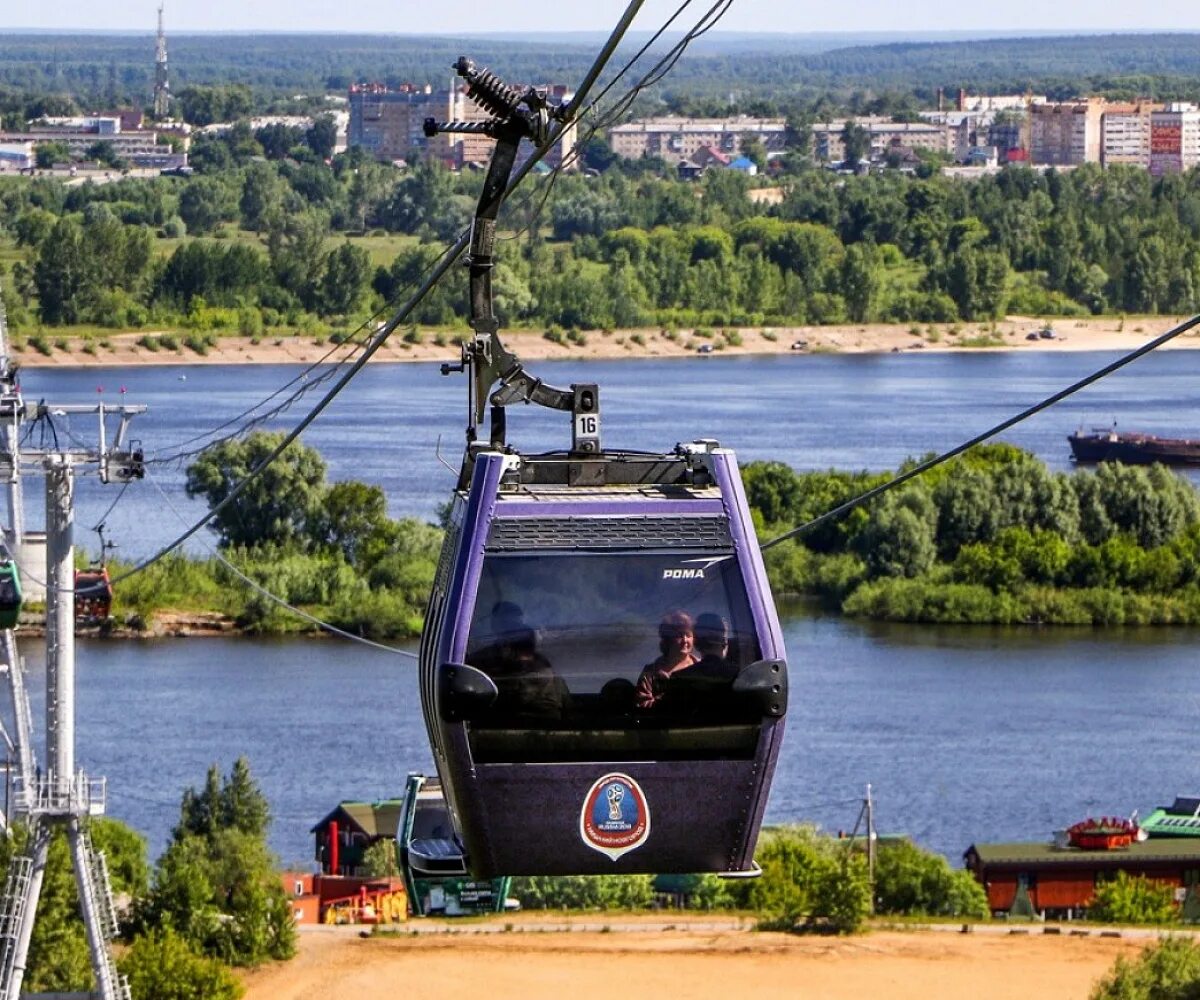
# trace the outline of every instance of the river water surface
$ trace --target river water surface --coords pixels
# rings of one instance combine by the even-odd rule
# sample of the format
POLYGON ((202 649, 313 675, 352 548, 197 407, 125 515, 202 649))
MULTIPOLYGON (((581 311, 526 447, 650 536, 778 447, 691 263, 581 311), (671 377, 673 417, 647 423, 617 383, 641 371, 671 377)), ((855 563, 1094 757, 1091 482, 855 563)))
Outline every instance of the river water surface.
MULTIPOLYGON (((866 783, 872 783, 880 830, 906 833, 955 861, 973 841, 1040 839, 1084 816, 1148 810, 1200 785, 1191 744, 1200 714, 1200 669, 1194 648, 1198 630, 928 628, 842 621, 797 608, 782 609, 793 684, 788 733, 768 813, 770 821, 812 820, 831 830, 851 828, 866 783)), ((79 645, 78 760, 90 773, 109 777, 110 813, 136 826, 160 850, 176 817, 182 787, 201 784, 206 767, 245 754, 273 804, 273 847, 289 862, 311 856, 310 828, 340 800, 397 796, 407 771, 430 768, 412 661, 342 641, 213 639, 79 645)), ((610 444, 659 449, 696 437, 716 437, 747 459, 781 459, 798 468, 890 469, 908 457, 948 448, 1113 359, 1102 353, 1009 352, 538 363, 534 371, 551 383, 600 382, 605 438, 610 444)), ((393 515, 431 516, 453 482, 435 451, 456 465, 461 438, 463 382, 416 364, 369 366, 304 437, 325 455, 332 479, 359 478, 385 487, 393 515)), ((299 373, 295 366, 180 366, 130 369, 31 370, 23 379, 27 397, 67 403, 120 398, 151 406, 134 427, 149 457, 172 454, 176 443, 234 417, 299 373)), ((1080 424, 1107 424, 1180 435, 1200 432, 1195 388, 1200 352, 1182 351, 1150 357, 1004 435, 1059 469, 1070 467, 1065 435, 1080 424)), ((122 557, 146 556, 204 509, 181 495, 182 466, 152 463, 149 481, 133 485, 106 514, 119 489, 80 477, 78 541, 103 515, 122 557)), ((530 451, 562 446, 569 431, 563 416, 518 407, 509 418, 510 439, 530 451)), ((23 640, 40 731, 43 658, 37 641, 23 640)), ((33 481, 27 484, 28 520, 36 527, 43 506, 33 481)), ((269 426, 291 427, 311 402, 306 398, 269 426)), ((77 417, 59 434, 95 438, 91 425, 77 417)))

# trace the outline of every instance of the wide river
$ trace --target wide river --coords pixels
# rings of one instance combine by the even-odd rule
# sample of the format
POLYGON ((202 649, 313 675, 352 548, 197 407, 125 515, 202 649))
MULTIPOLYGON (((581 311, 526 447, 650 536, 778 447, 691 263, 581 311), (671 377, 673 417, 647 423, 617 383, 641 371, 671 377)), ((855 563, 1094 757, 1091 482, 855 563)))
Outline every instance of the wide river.
MULTIPOLYGON (((974 841, 1040 839, 1086 815, 1142 813, 1200 785, 1190 747, 1200 715, 1200 680, 1193 629, 1011 629, 886 626, 815 616, 802 608, 783 608, 793 687, 788 732, 767 819, 815 821, 830 831, 852 827, 865 786, 873 785, 880 831, 905 833, 956 861, 974 841)), ((286 862, 311 858, 310 827, 341 800, 397 796, 407 771, 430 768, 411 660, 338 640, 212 640, 80 644, 78 669, 78 760, 91 774, 108 776, 110 812, 144 832, 155 853, 165 844, 184 786, 201 784, 206 767, 245 754, 274 806, 273 845, 286 862)), ((908 457, 948 448, 1113 359, 1100 353, 991 352, 966 354, 834 355, 533 364, 530 368, 553 384, 595 380, 602 385, 605 442, 655 450, 697 437, 715 437, 747 459, 781 459, 798 468, 890 469, 908 457)), ((358 478, 385 488, 393 514, 430 518, 453 481, 436 454, 456 466, 465 406, 462 377, 442 378, 434 365, 378 365, 366 368, 303 438, 324 453, 332 479, 358 478)), ((174 455, 179 442, 236 417, 299 374, 295 366, 181 366, 126 369, 29 370, 23 379, 27 397, 67 403, 125 398, 151 407, 133 426, 149 457, 174 455)), ((1121 421, 1122 426, 1179 435, 1196 434, 1199 352, 1179 351, 1149 357, 1004 435, 1062 470, 1070 467, 1065 435, 1077 426, 1121 421)), ((77 521, 80 544, 96 547, 87 531, 103 516, 123 558, 148 555, 204 509, 182 495, 182 462, 152 464, 148 480, 120 492, 81 476, 77 521)), ((530 451, 562 446, 568 432, 564 416, 518 407, 509 418, 510 439, 530 451)), ((38 730, 42 729, 43 656, 37 640, 24 641, 38 730)), ((95 438, 91 422, 59 418, 58 441, 95 438)), ((268 426, 291 427, 322 390, 320 386, 268 426)), ((33 480, 26 491, 30 527, 39 526, 43 504, 33 480)))

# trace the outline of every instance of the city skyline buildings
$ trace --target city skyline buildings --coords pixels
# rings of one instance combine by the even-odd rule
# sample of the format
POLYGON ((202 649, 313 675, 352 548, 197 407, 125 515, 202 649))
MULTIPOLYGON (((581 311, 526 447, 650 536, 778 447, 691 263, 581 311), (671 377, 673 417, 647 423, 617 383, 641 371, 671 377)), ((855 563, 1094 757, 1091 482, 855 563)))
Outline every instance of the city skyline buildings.
MULTIPOLYGON (((1015 0, 1004 6, 1002 18, 993 6, 956 7, 953 22, 947 20, 945 8, 931 0, 918 0, 902 7, 880 0, 864 0, 853 8, 830 6, 813 8, 779 4, 769 0, 737 0, 719 24, 720 31, 773 33, 870 32, 927 33, 931 36, 974 31, 1017 35, 1041 32, 1156 31, 1183 32, 1200 30, 1200 12, 1178 0, 1167 0, 1148 9, 1108 2, 1088 3, 1072 0, 1057 5, 1015 0)), ((342 9, 317 0, 262 0, 252 5, 232 0, 212 0, 207 4, 179 3, 172 5, 171 18, 174 32, 326 32, 402 34, 554 33, 608 31, 625 7, 623 0, 598 0, 590 4, 556 6, 550 19, 541 9, 474 2, 440 8, 412 0, 360 0, 349 24, 342 9)), ((10 0, 0 12, 0 30, 93 31, 146 31, 152 22, 155 5, 144 0, 110 0, 104 5, 65 0, 51 7, 29 0, 10 0)), ((678 5, 670 0, 648 0, 633 30, 654 30, 678 5)), ((702 2, 686 13, 693 20, 712 5, 702 2)))

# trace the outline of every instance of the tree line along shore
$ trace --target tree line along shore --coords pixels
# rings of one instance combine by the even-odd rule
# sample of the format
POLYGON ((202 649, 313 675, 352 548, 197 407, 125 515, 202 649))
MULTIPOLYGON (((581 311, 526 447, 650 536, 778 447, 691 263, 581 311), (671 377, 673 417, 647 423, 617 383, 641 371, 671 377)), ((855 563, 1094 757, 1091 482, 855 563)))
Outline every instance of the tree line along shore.
MULTIPOLYGON (((1094 471, 1051 472, 1041 461, 1011 445, 979 447, 831 523, 767 551, 766 560, 776 597, 814 600, 830 611, 852 617, 903 622, 1022 625, 1192 625, 1200 623, 1200 495, 1188 481, 1165 468, 1104 463, 1094 471)), ((357 481, 327 483, 325 465, 317 451, 296 443, 261 473, 234 504, 214 516, 219 550, 205 559, 174 553, 120 584, 105 631, 121 635, 264 633, 320 633, 320 626, 291 612, 279 600, 343 631, 373 639, 417 637, 442 542, 441 527, 414 519, 390 519, 383 490, 357 481)), ((838 471, 797 472, 781 462, 754 462, 742 470, 759 538, 772 539, 889 480, 893 474, 838 471)), ((223 442, 204 451, 187 470, 187 491, 215 507, 281 439, 281 435, 257 431, 243 440, 223 442)))
MULTIPOLYGON (((844 178, 816 168, 797 151, 769 181, 718 170, 695 182, 676 179, 659 161, 621 161, 598 152, 596 175, 561 175, 541 213, 510 211, 495 281, 497 311, 507 325, 569 340, 585 331, 657 329, 669 332, 888 323, 915 327, 991 324, 1008 314, 1068 318, 1194 312, 1200 305, 1200 198, 1183 176, 1155 178, 1136 168, 1084 166, 1065 174, 1016 168, 973 180, 888 173, 844 178), (772 200, 753 197, 765 183, 774 187, 772 200)), ((146 352, 177 342, 201 355, 227 333, 268 342, 293 335, 333 342, 352 338, 414 289, 471 218, 482 177, 424 162, 402 171, 353 149, 326 160, 302 135, 290 136, 240 123, 221 136, 198 136, 191 154, 197 174, 186 178, 114 179, 111 183, 70 186, 59 178, 0 178, 0 282, 14 338, 50 354, 63 338, 82 340, 82 350, 99 354, 116 331, 144 330, 146 352)), ((452 277, 436 286, 411 313, 413 343, 427 327, 450 328, 466 313, 466 282, 452 277)))

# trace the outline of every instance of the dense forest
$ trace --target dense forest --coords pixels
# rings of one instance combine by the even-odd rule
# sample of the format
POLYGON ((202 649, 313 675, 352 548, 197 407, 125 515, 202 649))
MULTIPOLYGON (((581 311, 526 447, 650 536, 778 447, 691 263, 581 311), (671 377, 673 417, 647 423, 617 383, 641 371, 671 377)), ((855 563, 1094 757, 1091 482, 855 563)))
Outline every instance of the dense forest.
MULTIPOLYGON (((670 334, 680 328, 886 321, 913 324, 987 322, 1003 314, 1180 313, 1200 310, 1200 176, 1195 172, 1156 179, 1140 168, 1085 166, 1064 174, 1015 168, 972 181, 895 173, 847 177, 812 168, 795 154, 778 205, 753 202, 753 180, 733 171, 710 172, 699 184, 664 178, 654 163, 613 164, 598 176, 559 176, 540 214, 542 188, 515 198, 506 217, 513 239, 504 240, 496 283, 497 309, 505 322, 562 336, 562 331, 656 326, 670 334)), ((67 186, 55 179, 0 179, 0 240, 12 248, 0 258, 9 321, 18 335, 41 336, 40 327, 171 328, 187 331, 257 335, 275 327, 323 336, 353 328, 413 285, 470 218, 481 176, 423 164, 405 171, 371 162, 354 151, 324 162, 306 131, 242 126, 219 138, 201 138, 192 150, 198 176, 67 186)), ((416 323, 454 329, 465 313, 465 281, 438 285, 413 317, 416 323)))
MULTIPOLYGON (((890 93, 914 96, 929 107, 940 87, 950 96, 960 87, 976 93, 1032 91, 1060 99, 1094 92, 1115 98, 1200 99, 1200 34, 1131 34, 852 44, 854 37, 786 36, 777 40, 746 38, 697 46, 682 59, 643 110, 658 107, 728 109, 731 94, 738 109, 773 110, 795 116, 818 115, 890 93)), ((246 85, 254 95, 255 110, 291 105, 293 96, 343 91, 356 80, 445 84, 454 58, 466 52, 511 80, 573 82, 580 79, 598 47, 594 41, 567 40, 422 37, 407 35, 211 35, 170 35, 171 78, 176 94, 191 85, 246 85)), ((122 102, 149 103, 153 80, 154 39, 152 35, 0 35, 5 56, 0 66, 0 116, 17 114, 33 96, 71 99, 79 109, 122 102)), ((640 42, 633 37, 612 63, 618 67, 640 42)))

